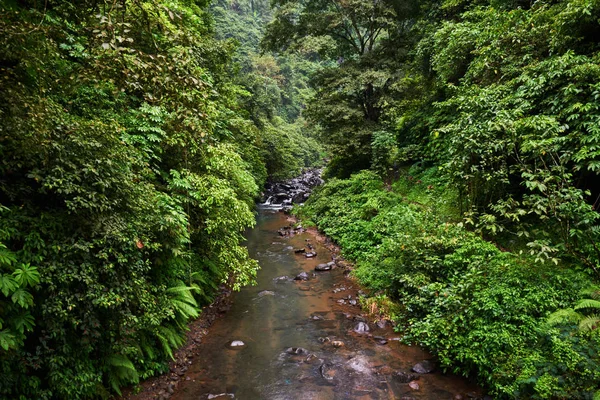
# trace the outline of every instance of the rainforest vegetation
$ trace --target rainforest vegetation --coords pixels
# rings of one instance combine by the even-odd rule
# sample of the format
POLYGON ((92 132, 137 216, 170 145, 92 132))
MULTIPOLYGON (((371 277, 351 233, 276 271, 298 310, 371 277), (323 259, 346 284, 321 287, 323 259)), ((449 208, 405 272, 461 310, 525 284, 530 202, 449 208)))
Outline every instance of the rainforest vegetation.
POLYGON ((173 350, 182 344, 186 325, 225 283, 236 289, 252 282, 258 267, 243 246, 243 231, 254 224, 253 206, 266 180, 292 177, 304 167, 318 165, 327 150, 326 184, 295 212, 325 231, 357 265, 354 274, 371 292, 361 302, 393 322, 406 343, 422 345, 436 355, 443 369, 468 376, 482 384, 495 398, 600 399, 600 177, 600 0, 272 0, 4 0, 0 2, 0 398, 107 398, 139 380, 165 371, 173 350))
POLYGON ((267 2, 209 3, 202 1, 114 1, 3 1, 0 9, 0 398, 61 399, 108 397, 123 386, 167 370, 167 360, 182 342, 187 320, 198 316, 200 306, 210 301, 220 283, 238 288, 253 281, 258 266, 243 246, 243 230, 254 224, 253 204, 268 175, 277 178, 292 176, 321 159, 320 148, 300 114, 304 97, 310 93, 303 70, 314 68, 299 58, 259 54, 258 43, 271 10, 267 2), (239 36, 253 38, 241 46, 239 36))

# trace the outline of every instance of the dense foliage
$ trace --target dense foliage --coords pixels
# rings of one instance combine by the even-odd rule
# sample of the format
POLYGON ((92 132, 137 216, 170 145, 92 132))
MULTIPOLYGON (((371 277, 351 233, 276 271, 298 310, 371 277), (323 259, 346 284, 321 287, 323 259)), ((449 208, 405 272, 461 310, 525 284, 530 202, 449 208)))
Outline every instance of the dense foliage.
POLYGON ((360 263, 356 275, 365 283, 397 303, 399 329, 406 329, 406 340, 423 344, 436 352, 445 366, 480 378, 500 397, 545 398, 591 398, 600 387, 598 352, 597 284, 600 277, 599 163, 600 55, 600 3, 596 0, 509 1, 481 0, 364 1, 281 0, 263 41, 267 48, 300 53, 308 46, 329 62, 313 75, 316 93, 307 111, 333 155, 326 174, 344 178, 367 168, 377 174, 363 172, 347 181, 332 180, 303 212, 340 243, 346 254, 360 263), (419 179, 432 184, 431 192, 408 190, 406 177, 396 182, 409 166, 437 171, 419 179), (415 204, 402 199, 412 193, 415 204), (441 205, 433 194, 447 200, 441 205))
POLYGON ((276 110, 282 99, 260 107, 271 116, 266 127, 249 117, 255 112, 248 99, 258 97, 240 79, 232 65, 250 60, 248 53, 235 53, 237 42, 217 36, 207 2, 182 0, 156 1, 2 1, 0 7, 0 398, 78 398, 107 397, 110 392, 164 370, 173 350, 181 344, 187 320, 198 315, 201 303, 209 301, 218 285, 225 282, 236 288, 253 281, 258 266, 242 245, 242 231, 254 223, 253 203, 268 173, 288 175, 320 159, 319 147, 308 138, 299 119, 301 100, 298 94, 291 95, 295 116, 289 123, 279 123, 276 110))
POLYGON ((600 336, 598 330, 577 330, 577 319, 563 319, 553 326, 545 321, 549 313, 572 304, 589 284, 587 275, 565 265, 535 263, 535 256, 506 252, 466 229, 453 208, 457 193, 446 189, 447 182, 436 177, 432 170, 421 172, 413 168, 410 175, 404 176, 389 189, 375 173, 364 171, 346 180, 332 179, 310 199, 301 212, 304 217, 317 221, 321 230, 340 244, 345 255, 357 261, 355 275, 373 291, 370 310, 379 307, 381 313, 394 321, 405 342, 419 344, 434 351, 444 369, 476 378, 498 398, 592 398, 600 379, 600 336), (394 300, 397 304, 390 306, 387 298, 394 300))
POLYGON ((236 82, 248 92, 242 100, 246 118, 252 120, 261 131, 260 138, 261 153, 270 179, 277 180, 290 178, 299 174, 302 168, 319 165, 323 159, 323 148, 315 138, 315 127, 306 122, 303 115, 303 110, 315 91, 308 84, 309 78, 319 66, 320 62, 312 60, 305 54, 278 54, 266 53, 260 50, 260 42, 264 32, 266 23, 271 20, 272 14, 268 0, 222 1, 214 2, 212 9, 216 19, 216 30, 219 38, 235 40, 240 46, 234 57, 235 62, 231 68, 236 71, 236 82))

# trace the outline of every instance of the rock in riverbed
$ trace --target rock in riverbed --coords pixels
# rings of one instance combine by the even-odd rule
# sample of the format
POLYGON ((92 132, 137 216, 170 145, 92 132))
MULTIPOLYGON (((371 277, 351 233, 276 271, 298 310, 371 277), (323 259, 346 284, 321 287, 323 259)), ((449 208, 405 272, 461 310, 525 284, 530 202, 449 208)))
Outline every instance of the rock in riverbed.
POLYGON ((319 264, 314 268, 316 272, 317 271, 328 271, 332 269, 332 266, 328 264, 324 263, 323 264, 319 264))
POLYGON ((295 280, 300 280, 305 281, 309 279, 309 276, 307 272, 301 272, 301 273, 297 275, 294 279, 295 280))
POLYGON ((369 332, 370 330, 369 326, 364 322, 360 321, 362 322, 358 322, 354 329, 354 332, 361 334, 365 334, 369 332))
POLYGON ((420 374, 427 374, 433 372, 435 369, 435 365, 432 361, 428 360, 425 360, 419 363, 418 363, 412 367, 412 371, 413 371, 420 374))

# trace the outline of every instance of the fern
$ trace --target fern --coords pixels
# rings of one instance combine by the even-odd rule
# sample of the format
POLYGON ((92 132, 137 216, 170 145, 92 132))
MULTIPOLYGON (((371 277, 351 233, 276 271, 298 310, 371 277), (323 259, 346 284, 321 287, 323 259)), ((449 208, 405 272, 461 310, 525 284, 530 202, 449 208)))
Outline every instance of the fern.
POLYGON ((181 322, 187 322, 188 319, 193 318, 197 318, 199 314, 199 310, 198 305, 192 293, 192 291, 198 290, 197 286, 186 286, 182 281, 178 281, 176 286, 170 288, 166 291, 169 296, 171 307, 177 312, 181 322))
POLYGON ((585 297, 588 297, 594 299, 600 299, 600 286, 592 286, 581 291, 581 295, 585 297))
POLYGON ((161 344, 164 351, 169 357, 173 359, 173 350, 180 346, 184 343, 184 338, 174 327, 170 326, 159 326, 155 334, 161 344))
POLYGON ((600 302, 599 300, 589 299, 583 299, 578 302, 578 303, 574 308, 575 310, 586 309, 596 309, 600 310, 600 302))
POLYGON ((594 315, 585 316, 579 323, 579 329, 583 331, 591 331, 597 329, 600 324, 600 315, 596 314, 592 314, 594 315))
POLYGON ((139 382, 139 375, 135 367, 128 357, 120 354, 112 354, 105 359, 106 363, 108 366, 108 381, 113 390, 120 395, 121 395, 120 387, 126 384, 135 384, 139 382))
POLYGON ((549 315, 547 319, 547 323, 552 326, 569 323, 575 324, 580 322, 582 318, 582 315, 571 308, 566 309, 561 309, 549 315))

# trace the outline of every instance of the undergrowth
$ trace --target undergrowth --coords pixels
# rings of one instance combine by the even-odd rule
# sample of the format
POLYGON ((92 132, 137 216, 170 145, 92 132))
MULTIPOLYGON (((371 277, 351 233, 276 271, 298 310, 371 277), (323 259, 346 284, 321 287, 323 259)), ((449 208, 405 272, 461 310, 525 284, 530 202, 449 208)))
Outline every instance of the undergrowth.
POLYGON ((436 354, 442 369, 475 378, 497 398, 527 398, 536 399, 571 398, 592 399, 600 386, 600 336, 597 329, 581 331, 573 321, 548 324, 548 316, 557 310, 572 307, 580 297, 580 292, 592 284, 589 276, 574 266, 541 261, 526 253, 512 253, 466 229, 456 208, 457 194, 432 170, 419 170, 412 168, 392 185, 387 185, 373 172, 363 171, 345 180, 333 179, 314 193, 304 207, 298 210, 300 217, 315 222, 320 229, 340 245, 344 256, 356 262, 354 274, 373 294, 369 304, 384 304, 390 300, 396 304, 390 316, 406 343, 422 345, 436 354))

